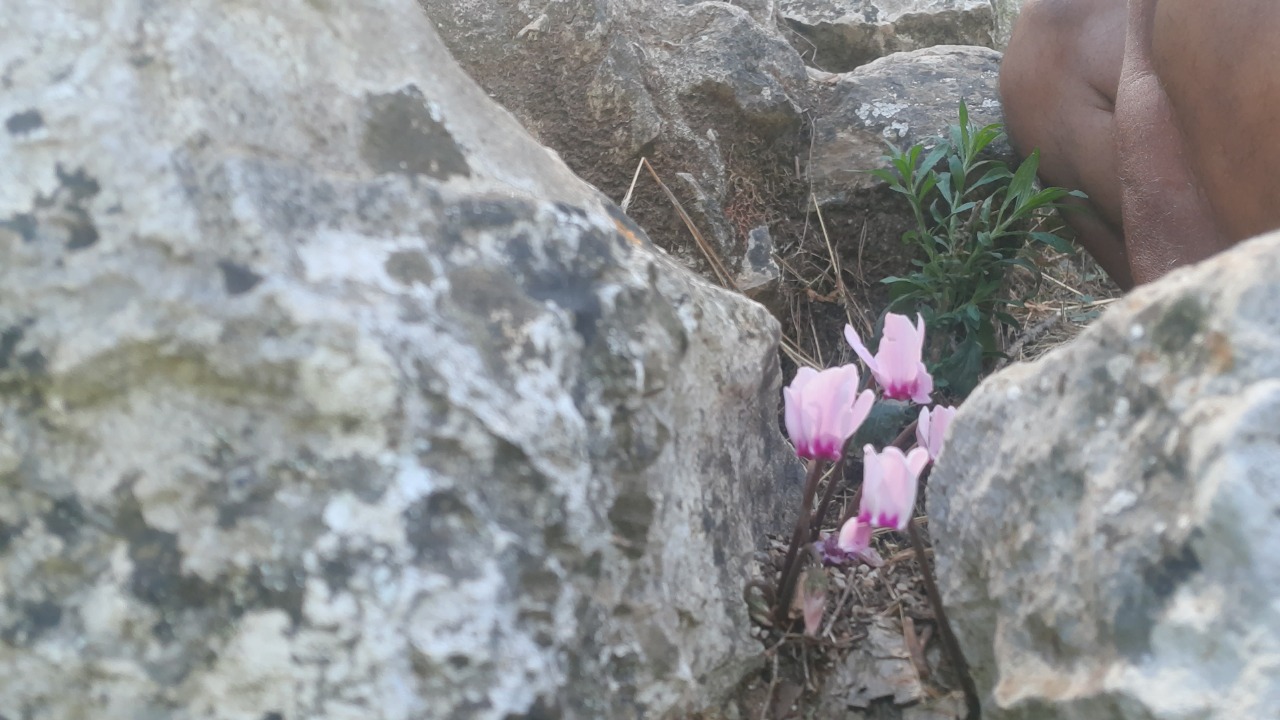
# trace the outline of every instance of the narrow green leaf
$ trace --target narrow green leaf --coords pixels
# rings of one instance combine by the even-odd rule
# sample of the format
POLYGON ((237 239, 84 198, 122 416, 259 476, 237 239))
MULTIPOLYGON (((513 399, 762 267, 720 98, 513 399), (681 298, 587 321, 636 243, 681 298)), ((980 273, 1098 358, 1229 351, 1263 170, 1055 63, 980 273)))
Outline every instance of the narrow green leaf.
POLYGON ((998 165, 989 170, 976 182, 970 188, 971 190, 976 189, 1001 180, 1007 180, 1013 177, 1013 173, 1011 173, 1005 165, 998 165))
POLYGON ((948 172, 937 173, 937 189, 949 206, 954 204, 951 187, 951 174, 948 172))
POLYGON ((1074 254, 1075 250, 1071 243, 1064 238, 1052 233, 1042 232, 1031 232, 1030 236, 1033 241, 1038 242, 1047 246, 1058 252, 1069 254, 1074 254))
POLYGON ((1032 152, 1018 167, 1010 181, 1004 205, 1006 208, 1015 201, 1018 205, 1022 205, 1030 195, 1038 168, 1039 154, 1038 148, 1032 152))
POLYGON ((923 167, 931 169, 935 167, 938 163, 951 149, 947 142, 939 142, 937 146, 926 156, 923 163, 923 167))

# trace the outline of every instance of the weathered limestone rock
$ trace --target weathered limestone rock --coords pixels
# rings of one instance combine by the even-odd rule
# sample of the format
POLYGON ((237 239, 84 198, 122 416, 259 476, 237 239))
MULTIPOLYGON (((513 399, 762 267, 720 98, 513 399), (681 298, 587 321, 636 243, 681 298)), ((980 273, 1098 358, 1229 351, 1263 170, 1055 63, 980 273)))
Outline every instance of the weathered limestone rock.
POLYGON ((928 488, 928 508, 943 595, 980 689, 985 693, 984 718, 1162 720, 1275 717, 1280 701, 1280 426, 1280 234, 1270 234, 1135 292, 1114 306, 1079 338, 1033 364, 1015 366, 985 381, 962 407, 928 488))
MULTIPOLYGON (((742 269, 748 226, 739 234, 725 215, 733 174, 750 174, 760 152, 750 148, 797 136, 802 120, 796 98, 806 85, 803 61, 782 37, 774 22, 775 0, 727 3, 678 0, 591 0, 587 2, 546 2, 542 0, 419 0, 464 69, 529 128, 533 135, 562 155, 570 167, 618 201, 628 189, 640 156, 655 162, 734 271, 742 269)), ((657 228, 668 248, 688 241, 686 233, 666 199, 655 191, 646 173, 639 184, 660 201, 631 209, 650 230, 657 228)))
POLYGON ((713 703, 758 656, 740 595, 756 540, 795 504, 778 493, 798 481, 776 421, 778 325, 756 305, 707 286, 652 249, 640 229, 533 140, 461 72, 413 1, 227 3, 210 0, 7 1, 0 16, 0 513, 0 717, 300 720, 656 717, 713 703))
MULTIPOLYGON (((820 205, 842 205, 858 192, 884 185, 868 171, 883 167, 888 142, 902 148, 944 134, 949 126, 957 123, 959 102, 966 101, 971 121, 980 125, 1002 121, 997 88, 1000 53, 987 48, 968 46, 942 46, 891 55, 847 73, 836 75, 815 74, 815 79, 828 87, 814 126, 812 159, 806 170, 820 205)), ((1011 159, 1007 141, 991 148, 995 157, 1011 159)))
POLYGON ((878 58, 897 52, 914 50, 937 45, 992 45, 993 7, 990 0, 779 0, 781 17, 797 36, 793 44, 811 66, 830 72, 847 72, 878 58))
POLYGON ((1007 46, 1014 24, 1021 7, 1029 0, 991 0, 995 23, 995 30, 993 35, 994 47, 1002 50, 1007 46))

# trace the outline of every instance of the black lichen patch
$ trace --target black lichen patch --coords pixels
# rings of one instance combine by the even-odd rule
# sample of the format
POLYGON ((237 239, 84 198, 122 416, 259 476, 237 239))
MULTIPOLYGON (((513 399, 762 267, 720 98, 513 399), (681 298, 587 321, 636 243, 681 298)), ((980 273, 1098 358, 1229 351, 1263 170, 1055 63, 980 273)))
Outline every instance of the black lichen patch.
POLYGON ((0 330, 0 373, 17 370, 23 371, 29 376, 35 377, 44 375, 47 368, 47 359, 41 351, 33 349, 22 352, 18 350, 25 336, 26 329, 34 323, 28 319, 22 322, 0 330))
POLYGON ((69 199, 74 202, 81 202, 94 198, 100 191, 102 186, 82 168, 71 172, 66 172, 60 164, 56 169, 56 174, 62 189, 66 190, 69 194, 69 199))
POLYGON ((1152 615, 1155 609, 1141 592, 1132 592, 1124 597, 1114 619, 1114 636, 1117 649, 1128 658, 1137 660, 1151 653, 1151 633, 1154 626, 1154 619, 1152 615))
POLYGON ((42 115, 37 109, 31 109, 10 115, 6 120, 5 125, 7 131, 14 136, 28 133, 38 129, 44 126, 44 120, 42 115))
POLYGON ((217 589, 196 576, 183 575, 181 557, 176 534, 156 529, 147 524, 132 490, 132 483, 127 483, 116 491, 117 509, 114 521, 116 529, 128 545, 128 554, 134 567, 129 581, 129 591, 142 601, 167 611, 181 611, 206 606, 217 593, 217 589))
POLYGON ((1191 545, 1192 538, 1182 544, 1174 552, 1163 555, 1158 561, 1144 565, 1140 573, 1142 582, 1137 584, 1123 600, 1115 618, 1115 640, 1117 648, 1128 658, 1136 660, 1151 653, 1151 633, 1157 618, 1170 598, 1180 586, 1202 569, 1199 559, 1191 545))
MULTIPOLYGON (((151 527, 146 523, 129 482, 116 492, 117 509, 114 521, 116 533, 126 541, 133 570, 127 587, 132 595, 161 611, 164 620, 154 628, 157 638, 166 641, 196 634, 212 635, 233 623, 247 612, 265 609, 284 610, 295 628, 303 621, 303 601, 306 576, 297 559, 277 558, 251 567, 222 574, 210 581, 183 571, 183 557, 175 534, 151 527)), ((163 682, 179 682, 190 668, 178 668, 163 682)))
POLYGON ((414 284, 429 285, 435 278, 435 274, 426 255, 422 251, 410 250, 401 250, 390 254, 384 265, 385 270, 391 278, 403 285, 410 286, 414 284))
POLYGON ((217 526, 222 529, 233 529, 240 521, 263 513, 266 506, 276 494, 280 485, 277 479, 260 475, 251 465, 232 466, 223 470, 222 482, 214 485, 210 489, 217 512, 217 526))
POLYGON ((130 592, 144 602, 163 609, 174 610, 192 609, 204 606, 215 593, 215 589, 198 577, 184 574, 182 570, 182 557, 175 534, 146 527, 130 535, 128 553, 133 565, 129 586, 130 592))
POLYGON ((95 224, 83 204, 97 195, 100 191, 100 184, 82 169, 67 173, 60 165, 57 169, 57 176, 60 182, 59 195, 63 197, 63 214, 60 220, 66 234, 65 246, 69 250, 77 250, 87 248, 97 243, 99 234, 95 224))
POLYGON ((38 635, 46 631, 57 627, 61 622, 63 611, 61 607, 50 601, 46 600, 38 602, 25 604, 24 613, 34 634, 38 635))
POLYGON ((87 212, 79 208, 73 208, 69 210, 70 215, 66 224, 67 238, 65 246, 68 250, 78 250, 87 248, 97 243, 99 239, 99 233, 87 212))
POLYGON ((31 213, 18 213, 0 221, 0 228, 9 230, 19 235, 25 243, 29 243, 33 242, 37 239, 38 233, 38 227, 35 215, 31 213))
POLYGON ((55 501, 52 508, 43 516, 44 525, 48 531, 69 543, 74 541, 79 534, 85 522, 85 516, 83 508, 78 500, 72 496, 55 501))
POLYGON ((420 90, 416 86, 410 85, 398 92, 368 96, 368 105, 370 116, 365 128, 361 153, 365 161, 377 172, 428 176, 442 180, 455 176, 470 176, 470 169, 462 151, 446 128, 433 117, 420 90))
POLYGON ((7 328, 0 332, 0 370, 6 370, 11 369, 15 351, 25 334, 25 328, 21 325, 15 325, 7 328))
POLYGON ((649 530, 654 518, 655 505, 644 487, 624 487, 608 511, 608 517, 618 535, 623 541, 621 548, 624 554, 635 560, 643 555, 647 546, 649 530))
POLYGON ((5 552, 15 537, 21 533, 24 527, 22 524, 9 524, 0 519, 0 553, 5 552))
POLYGON ((251 609, 268 608, 283 610, 290 619, 293 628, 298 628, 303 620, 303 607, 305 592, 304 575, 289 568, 271 566, 269 567, 256 567, 250 572, 244 585, 244 589, 230 607, 230 612, 233 617, 251 609))
POLYGON ((407 542, 414 548, 416 562, 442 569, 455 578, 471 577, 475 572, 469 563, 468 552, 481 551, 477 520, 468 506, 455 492, 446 490, 434 493, 412 504, 402 514, 407 542))
POLYGON ((488 375, 498 382, 507 383, 513 371, 508 359, 512 346, 521 341, 525 327, 548 312, 546 308, 523 292, 519 281, 504 269, 481 267, 461 267, 449 273, 448 278, 451 290, 448 303, 441 306, 441 318, 474 343, 487 367, 488 375))
POLYGON ((248 293, 262 281, 264 277, 245 266, 225 259, 218 262, 218 266, 221 272, 225 291, 232 296, 248 293))
POLYGON ((550 302, 571 313, 575 330, 588 345, 595 339, 604 314, 597 291, 607 269, 616 266, 616 261, 604 239, 593 233, 585 233, 580 237, 577 252, 570 254, 559 244, 550 241, 544 236, 535 239, 522 232, 507 243, 510 265, 520 273, 523 286, 530 297, 543 302, 550 302))
POLYGON ((0 220, 0 227, 16 232, 27 242, 34 242, 43 237, 58 238, 68 250, 80 250, 96 244, 99 239, 99 233, 85 205, 102 190, 99 183, 82 169, 68 172, 60 165, 55 169, 60 184, 50 197, 38 196, 30 212, 16 214, 5 220, 0 220))
POLYGON ((1144 580, 1157 599, 1162 601, 1166 600, 1188 579, 1202 570, 1202 566, 1197 555, 1189 543, 1184 543, 1175 553, 1162 557, 1160 561, 1144 568, 1142 574, 1144 580))
POLYGON ((36 376, 44 375, 47 369, 48 364, 47 359, 41 351, 37 350, 32 350, 18 355, 18 363, 29 375, 36 376))
POLYGON ((1152 343, 1166 355, 1171 356, 1187 353, 1194 350, 1193 341, 1198 334, 1204 331, 1208 316, 1208 310, 1199 299, 1189 295, 1180 298, 1162 312, 1161 316, 1153 325, 1150 336, 1152 343))
POLYGON ((28 647, 49 631, 56 628, 62 622, 63 610, 59 605, 47 600, 36 602, 26 602, 21 604, 19 621, 0 630, 0 639, 11 646, 28 647))
POLYGON ((321 564, 321 574, 330 592, 335 593, 345 590, 354 576, 357 564, 368 559, 363 553, 358 555, 344 548, 337 556, 325 559, 321 564))

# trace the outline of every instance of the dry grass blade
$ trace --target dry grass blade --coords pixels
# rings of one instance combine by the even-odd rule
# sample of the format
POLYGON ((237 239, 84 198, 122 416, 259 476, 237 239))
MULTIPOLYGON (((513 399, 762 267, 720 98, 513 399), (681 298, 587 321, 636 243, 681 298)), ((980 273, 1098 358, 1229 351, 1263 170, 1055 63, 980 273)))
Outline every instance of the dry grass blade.
POLYGON ((1070 286, 1054 277, 1048 273, 1042 273, 1042 276, 1060 287, 1078 296, 1083 296, 1086 294, 1079 290, 1070 286))
POLYGON ((640 162, 638 163, 627 191, 619 204, 620 208, 623 213, 627 213, 631 202, 641 169, 647 164, 645 158, 641 158, 640 162))
POLYGON ((813 367, 819 367, 818 363, 808 355, 792 340, 782 335, 781 342, 781 348, 791 361, 800 367, 806 366, 813 367))
MULTIPOLYGON (((657 185, 664 193, 683 222, 711 267, 721 285, 729 289, 741 292, 716 253, 696 226, 675 195, 663 181, 646 158, 640 158, 629 187, 620 204, 621 209, 626 212, 632 200, 641 170, 647 170, 657 185)), ((784 335, 781 339, 781 348, 790 360, 799 366, 821 366, 794 341, 784 335)))
POLYGON ((811 193, 810 199, 816 215, 834 275, 835 293, 841 300, 844 307, 848 324, 853 325, 853 318, 849 310, 849 294, 843 279, 843 271, 839 258, 832 245, 823 214, 815 195, 811 193))
POLYGON ((721 285, 737 291, 737 285, 715 252, 698 229, 675 195, 661 179, 647 159, 643 157, 640 162, 648 171, 654 180, 672 204, 714 272, 721 285))

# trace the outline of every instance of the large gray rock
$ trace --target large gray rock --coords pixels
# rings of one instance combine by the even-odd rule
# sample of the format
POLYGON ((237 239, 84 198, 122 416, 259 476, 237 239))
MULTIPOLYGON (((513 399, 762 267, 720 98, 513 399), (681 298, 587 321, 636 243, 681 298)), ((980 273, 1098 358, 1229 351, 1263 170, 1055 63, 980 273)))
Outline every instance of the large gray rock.
MULTIPOLYGON (((822 103, 813 126, 813 153, 805 170, 819 204, 826 206, 847 204, 860 192, 885 185, 868 172, 886 166, 882 159, 891 144, 904 150, 917 142, 932 147, 932 139, 946 133, 948 127, 957 123, 960 101, 966 102, 971 122, 982 125, 1003 121, 998 94, 998 71, 1001 54, 983 46, 941 46, 890 55, 851 72, 835 75, 814 74, 817 82, 825 86, 822 103)), ((991 147, 992 157, 1009 161, 1012 153, 1006 141, 991 147)))
POLYGON ((985 381, 962 407, 928 487, 928 508, 942 592, 991 719, 1154 720, 1276 718, 1280 701, 1280 439, 1280 234, 1270 234, 1130 294, 1077 339, 1033 364, 1015 366, 985 381))
POLYGON ((793 44, 812 66, 831 72, 846 72, 891 53, 914 50, 937 45, 991 45, 994 25, 992 0, 779 0, 781 18, 794 33, 793 44))
MULTIPOLYGON (((574 170, 618 201, 628 191, 639 157, 650 158, 733 271, 741 271, 751 225, 740 228, 724 207, 733 201, 733 178, 753 178, 775 153, 760 150, 774 143, 798 142, 801 119, 799 98, 806 82, 803 62, 775 27, 775 0, 736 2, 673 0, 589 0, 585 2, 546 2, 542 0, 419 0, 464 69, 497 100, 516 115, 537 138, 560 153, 574 170)), ((646 172, 639 177, 637 200, 629 210, 666 248, 692 247, 686 228, 646 172)), ((786 164, 793 164, 794 151, 777 155, 786 164)), ((701 262, 695 249, 688 260, 701 262)))
POLYGON ((777 324, 757 306, 703 284, 653 250, 638 227, 535 142, 460 71, 413 0, 381 0, 355 5, 290 0, 268 3, 7 0, 0 18, 0 609, 0 716, 17 719, 639 718, 710 705, 759 657, 741 598, 755 541, 782 524, 797 470, 777 429, 777 324))

